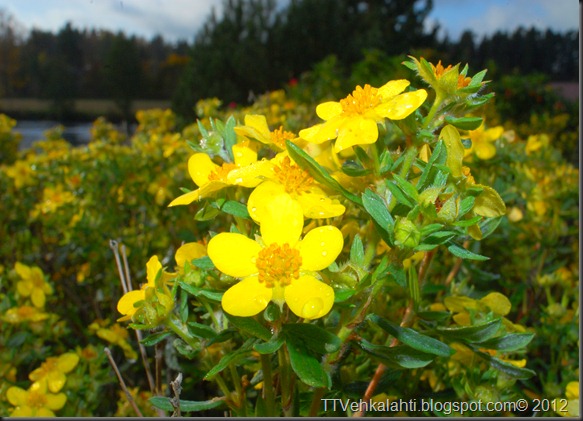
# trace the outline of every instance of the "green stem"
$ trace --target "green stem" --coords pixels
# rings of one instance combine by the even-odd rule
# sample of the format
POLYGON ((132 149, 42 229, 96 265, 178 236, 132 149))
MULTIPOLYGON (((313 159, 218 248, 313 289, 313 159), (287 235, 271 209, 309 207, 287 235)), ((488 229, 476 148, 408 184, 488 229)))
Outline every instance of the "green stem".
POLYGON ((271 365, 271 359, 269 355, 261 354, 261 361, 263 376, 263 386, 262 390, 264 403, 265 403, 265 417, 274 417, 275 400, 273 390, 273 383, 271 365))
POLYGON ((423 122, 423 128, 428 128, 429 126, 443 102, 443 98, 441 98, 441 95, 437 94, 434 102, 429 112, 425 118, 423 122))
POLYGON ((174 316, 167 319, 166 326, 189 345, 191 348, 196 349, 198 348, 198 344, 196 339, 190 335, 185 325, 174 316))
POLYGON ((233 364, 229 364, 229 368, 237 396, 238 400, 238 405, 240 409, 240 414, 239 415, 245 417, 246 415, 247 404, 245 395, 241 384, 241 380, 238 373, 236 368, 233 364))
POLYGON ((290 363, 287 351, 287 345, 283 345, 278 351, 279 368, 280 376, 281 400, 283 413, 285 417, 289 417, 293 416, 293 407, 292 403, 293 393, 291 389, 291 376, 290 363))

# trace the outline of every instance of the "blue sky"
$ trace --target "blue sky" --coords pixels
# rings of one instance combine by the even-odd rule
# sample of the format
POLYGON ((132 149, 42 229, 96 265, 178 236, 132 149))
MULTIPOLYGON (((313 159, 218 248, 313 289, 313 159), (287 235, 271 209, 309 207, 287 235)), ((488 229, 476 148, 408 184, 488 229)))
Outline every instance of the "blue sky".
MULTIPOLYGON (((180 39, 191 41, 214 7, 218 13, 221 8, 222 0, 0 0, 0 7, 10 14, 27 30, 34 27, 45 30, 56 31, 70 20, 76 28, 101 28, 116 31, 120 30, 149 39, 158 33, 170 42, 180 39)), ((579 30, 579 0, 434 0, 434 7, 426 23, 431 28, 436 21, 440 23, 442 36, 446 30, 451 40, 456 40, 465 29, 470 29, 480 38, 497 30, 512 31, 519 26, 528 27, 534 26, 540 29, 550 28, 556 31, 579 30)))

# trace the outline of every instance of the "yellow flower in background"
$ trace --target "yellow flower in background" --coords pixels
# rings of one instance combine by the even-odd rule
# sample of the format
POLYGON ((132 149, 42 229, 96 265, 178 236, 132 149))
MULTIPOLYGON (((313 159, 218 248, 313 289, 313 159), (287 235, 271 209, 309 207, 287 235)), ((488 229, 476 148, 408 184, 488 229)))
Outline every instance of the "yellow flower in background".
POLYGON ((32 306, 26 305, 8 309, 2 317, 2 320, 12 324, 16 324, 26 322, 37 322, 45 320, 49 317, 49 313, 45 313, 38 309, 32 306))
POLYGON ((148 289, 151 289, 161 304, 165 307, 173 305, 173 301, 169 294, 163 292, 159 292, 156 285, 156 281, 158 274, 162 269, 162 266, 157 256, 152 256, 146 264, 147 279, 147 283, 142 285, 139 290, 130 291, 123 295, 118 302, 117 307, 118 311, 125 316, 123 316, 116 321, 123 321, 130 320, 139 308, 139 303, 146 300, 148 289))
POLYGON ((17 282, 16 287, 19 294, 25 297, 31 297, 31 300, 34 306, 40 309, 44 307, 46 300, 46 295, 49 295, 53 293, 53 288, 45 280, 44 275, 41 269, 35 266, 30 267, 18 262, 15 265, 15 271, 20 276, 21 280, 17 282))
POLYGON ((31 218, 35 218, 40 215, 44 215, 55 212, 60 207, 75 200, 74 194, 69 191, 65 191, 62 185, 59 185, 55 187, 46 187, 43 191, 43 198, 41 202, 37 204, 31 212, 31 218))
POLYGON ((273 165, 271 174, 266 177, 267 179, 255 188, 248 199, 248 210, 250 215, 256 222, 260 222, 265 205, 269 203, 273 197, 283 194, 289 194, 293 200, 298 202, 305 217, 317 219, 334 217, 341 215, 345 212, 345 207, 336 200, 329 198, 325 192, 316 184, 310 174, 293 162, 286 152, 282 152, 270 161, 273 165))
POLYGON ((265 207, 260 226, 261 240, 255 241, 237 233, 221 233, 212 238, 208 245, 208 255, 218 269, 224 273, 242 280, 227 290, 222 299, 223 309, 230 314, 243 317, 254 316, 266 308, 271 300, 282 307, 285 302, 295 315, 308 319, 314 319, 322 317, 330 311, 334 300, 334 290, 328 285, 316 278, 315 272, 326 268, 335 261, 343 246, 343 236, 338 228, 328 225, 311 230, 300 240, 303 227, 303 217, 300 205, 289 196, 284 194, 274 197, 271 203, 265 207))
POLYGON ((46 382, 50 392, 55 393, 59 392, 66 383, 66 374, 73 370, 77 365, 79 361, 79 356, 74 353, 66 353, 56 357, 49 357, 42 363, 40 367, 36 369, 29 374, 29 379, 34 382, 46 382))
POLYGON ((548 146, 550 141, 548 134, 541 134, 539 135, 531 135, 528 137, 525 149, 526 154, 529 155, 534 152, 548 146))
POLYGON ((317 105, 316 114, 326 122, 300 131, 299 136, 311 143, 319 143, 336 138, 334 149, 336 153, 356 145, 371 144, 376 142, 378 138, 378 123, 383 122, 385 118, 393 120, 402 120, 418 109, 427 97, 427 92, 422 89, 411 92, 402 93, 411 82, 403 79, 388 82, 380 88, 374 88, 367 84, 363 87, 359 86, 348 96, 338 102, 330 101, 317 105))
POLYGON ((96 320, 89 326, 89 330, 95 333, 100 338, 112 344, 119 346, 123 351, 126 358, 130 360, 136 360, 138 356, 136 352, 129 343, 128 340, 129 335, 128 330, 118 324, 114 324, 108 327, 106 321, 102 320, 96 320))
POLYGON ((244 137, 256 139, 264 144, 271 145, 275 145, 280 150, 286 150, 286 140, 292 140, 296 138, 294 133, 284 130, 282 125, 277 129, 270 131, 265 116, 261 115, 246 115, 244 119, 245 125, 235 127, 234 129, 237 134, 244 137))
POLYGON ((492 158, 496 155, 496 148, 493 143, 503 135, 505 129, 501 126, 497 126, 486 130, 483 122, 482 125, 475 130, 468 131, 472 143, 470 148, 464 150, 464 158, 474 154, 480 159, 484 160, 488 160, 492 158))
POLYGON ((240 185, 246 187, 255 187, 262 181, 261 176, 263 172, 267 171, 270 165, 267 160, 257 161, 257 153, 249 146, 248 141, 233 145, 234 163, 224 163, 220 166, 214 163, 208 155, 204 153, 196 153, 189 158, 188 165, 188 170, 191 177, 194 182, 200 188, 182 195, 171 202, 168 206, 186 205, 206 197, 226 187, 233 185, 240 185))
POLYGON ((17 160, 13 165, 9 166, 3 167, 3 169, 7 176, 13 179, 14 185, 18 190, 23 187, 34 183, 34 174, 33 165, 27 160, 17 160))
POLYGON ((565 396, 567 400, 566 406, 563 399, 555 399, 553 407, 556 413, 562 416, 567 417, 580 417, 580 406, 579 395, 580 397, 579 388, 579 381, 572 381, 567 384, 565 392, 565 396))
POLYGON ((34 382, 27 391, 23 389, 15 386, 9 388, 6 392, 6 397, 10 404, 16 407, 9 416, 16 417, 55 417, 54 411, 62 409, 66 402, 67 398, 64 393, 52 394, 54 393, 47 393, 47 386, 46 382, 34 382))
POLYGON ((206 248, 203 244, 195 242, 192 242, 183 244, 176 252, 175 255, 175 260, 179 270, 184 268, 186 262, 190 262, 195 259, 200 258, 207 255, 206 248))

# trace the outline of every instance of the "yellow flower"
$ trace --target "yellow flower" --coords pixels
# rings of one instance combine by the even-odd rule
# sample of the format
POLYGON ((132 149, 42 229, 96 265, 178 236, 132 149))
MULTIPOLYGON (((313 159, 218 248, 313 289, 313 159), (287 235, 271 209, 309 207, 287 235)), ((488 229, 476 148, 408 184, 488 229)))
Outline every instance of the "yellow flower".
POLYGON ((222 299, 223 309, 229 314, 245 317, 256 315, 267 307, 271 300, 281 307, 285 302, 295 315, 308 319, 314 319, 322 317, 330 311, 334 300, 334 289, 317 279, 315 271, 324 269, 334 262, 343 248, 343 237, 339 229, 329 225, 313 229, 300 241, 300 237, 303 227, 302 207, 288 195, 283 194, 274 197, 271 203, 265 207, 260 226, 261 238, 255 241, 237 233, 221 233, 212 238, 208 245, 208 255, 218 269, 227 275, 243 279, 225 292, 222 299))
POLYGON ((54 411, 60 410, 65 405, 67 398, 64 393, 52 394, 54 393, 47 393, 47 386, 46 382, 34 382, 28 390, 13 386, 7 390, 6 395, 8 400, 15 408, 10 415, 14 417, 55 417, 54 411))
POLYGON ((194 242, 184 244, 175 252, 175 260, 179 269, 183 269, 186 263, 201 257, 206 256, 206 248, 203 244, 194 242))
POLYGON ((405 118, 415 111, 426 100, 427 92, 422 89, 401 94, 410 83, 406 80, 390 81, 380 88, 374 88, 367 84, 363 87, 357 86, 353 93, 338 102, 331 101, 323 103, 317 106, 316 111, 317 115, 327 122, 300 131, 301 138, 313 143, 320 143, 332 139, 337 138, 334 149, 337 153, 354 145, 369 144, 375 143, 378 138, 378 128, 377 123, 381 122, 386 118, 393 120, 400 120, 405 118))
POLYGON ((89 326, 90 331, 94 332, 100 338, 112 344, 120 346, 122 349, 126 358, 130 360, 137 360, 137 353, 131 346, 128 341, 128 330, 117 324, 107 327, 107 322, 101 320, 97 320, 89 326))
POLYGON ((142 285, 139 290, 130 291, 123 295, 118 302, 117 307, 118 311, 125 316, 123 316, 116 321, 123 321, 130 320, 141 305, 138 305, 146 300, 148 292, 153 292, 159 302, 165 307, 169 309, 174 305, 168 291, 160 292, 157 287, 156 282, 158 274, 162 269, 162 266, 157 256, 152 256, 147 263, 146 267, 147 277, 147 283, 142 285))
POLYGON ((559 415, 567 417, 580 417, 579 390, 579 381, 573 381, 568 383, 566 387, 565 396, 567 400, 566 407, 565 405, 564 399, 556 399, 552 408, 556 408, 555 411, 559 415))
POLYGON ((549 143, 549 136, 546 134, 542 134, 538 135, 532 135, 528 137, 525 149, 526 154, 529 155, 534 152, 544 147, 547 147, 549 143))
POLYGON ((208 155, 204 153, 197 153, 191 156, 188 162, 188 170, 191 177, 194 182, 200 188, 180 196, 171 202, 168 206, 186 205, 211 195, 211 194, 231 185, 240 185, 246 187, 256 187, 262 180, 260 177, 263 171, 268 169, 270 164, 267 160, 257 161, 257 153, 249 147, 248 141, 233 146, 234 163, 224 163, 220 166, 214 163, 208 155))
POLYGON ((487 129, 484 128, 483 122, 482 125, 475 130, 468 131, 472 142, 471 148, 464 150, 464 157, 467 157, 473 153, 480 159, 484 160, 488 160, 492 158, 496 155, 496 147, 492 144, 503 135, 505 129, 501 126, 498 126, 487 129))
POLYGON ((40 309, 44 307, 46 300, 45 294, 52 294, 54 289, 45 281, 43 272, 36 266, 29 267, 19 262, 15 263, 15 270, 21 279, 16 285, 18 293, 25 297, 30 296, 34 306, 40 309))
POLYGON ((59 185, 55 187, 46 187, 43 191, 43 198, 41 202, 37 204, 30 214, 33 219, 40 215, 44 215, 55 212, 60 207, 68 203, 73 202, 75 198, 74 194, 68 191, 65 191, 62 185, 59 185))
POLYGON ((255 188, 248 200, 248 208, 250 216, 257 222, 261 222, 261 215, 266 204, 270 202, 273 197, 282 194, 288 194, 300 204, 303 214, 307 218, 312 218, 316 219, 333 217, 341 215, 345 212, 345 207, 336 200, 330 199, 322 189, 316 185, 309 173, 294 163, 285 151, 271 160, 273 166, 271 174, 266 177, 267 179, 255 188))
POLYGON ((38 322, 47 319, 49 316, 49 314, 43 312, 34 307, 25 305, 7 310, 2 319, 7 322, 13 324, 21 323, 27 321, 34 322, 38 322))
POLYGON ((4 167, 3 168, 6 175, 13 179, 14 185, 17 190, 27 185, 34 183, 34 172, 32 164, 26 160, 17 160, 13 165, 4 167))
POLYGON ((56 357, 48 357, 45 362, 42 363, 40 367, 36 369, 29 374, 29 379, 34 382, 46 382, 49 390, 53 393, 59 392, 65 384, 66 380, 66 374, 74 369, 78 363, 79 359, 78 355, 74 353, 66 353, 56 357))
POLYGON ((274 145, 280 150, 286 150, 286 140, 292 140, 296 138, 295 134, 284 130, 282 125, 277 129, 270 131, 265 116, 261 115, 246 115, 244 119, 245 125, 235 127, 234 130, 238 135, 255 139, 265 144, 274 145))

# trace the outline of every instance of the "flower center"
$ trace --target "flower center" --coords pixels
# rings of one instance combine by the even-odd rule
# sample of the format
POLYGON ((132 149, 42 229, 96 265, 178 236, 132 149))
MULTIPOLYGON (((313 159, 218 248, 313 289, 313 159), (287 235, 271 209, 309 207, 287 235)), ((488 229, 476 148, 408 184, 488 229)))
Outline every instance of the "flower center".
POLYGON ((232 163, 223 163, 223 165, 214 170, 209 174, 208 179, 210 181, 225 181, 229 172, 237 168, 238 167, 236 164, 232 163))
POLYGON ((278 182, 283 185, 287 193, 300 193, 303 191, 307 190, 314 180, 309 174, 309 173, 297 165, 292 163, 289 157, 285 157, 280 165, 274 167, 274 171, 278 182))
POLYGON ((258 270, 258 276, 259 282, 264 283, 266 287, 271 288, 278 285, 284 287, 290 284, 293 279, 299 278, 299 271, 301 266, 302 260, 298 250, 292 248, 286 243, 281 246, 276 243, 273 243, 260 251, 257 258, 256 263, 258 270))
POLYGON ((378 89, 370 86, 369 84, 365 84, 364 88, 357 86, 353 93, 348 95, 346 98, 339 101, 344 113, 349 114, 364 114, 366 111, 375 107, 381 103, 381 99, 378 93, 378 89))
POLYGON ((295 137, 294 133, 283 130, 283 125, 278 128, 270 133, 271 142, 283 150, 287 149, 285 144, 286 140, 293 140, 295 137))
POLYGON ((47 403, 47 399, 46 395, 37 391, 34 390, 29 392, 27 398, 27 405, 33 408, 41 408, 45 407, 47 403))

